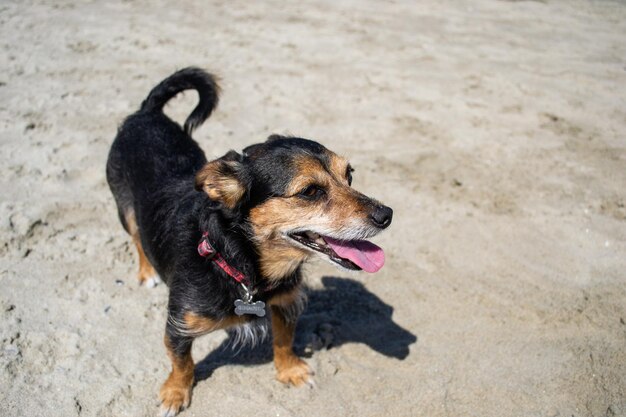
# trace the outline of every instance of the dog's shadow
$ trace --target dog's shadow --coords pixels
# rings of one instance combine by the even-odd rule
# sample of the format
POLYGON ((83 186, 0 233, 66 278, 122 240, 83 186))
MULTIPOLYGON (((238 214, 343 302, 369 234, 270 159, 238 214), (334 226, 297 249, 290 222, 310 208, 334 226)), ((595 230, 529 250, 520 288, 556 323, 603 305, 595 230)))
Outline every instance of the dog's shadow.
MULTIPOLYGON (((294 349, 299 356, 310 357, 315 350, 330 349, 348 343, 361 343, 386 356, 402 360, 409 355, 409 346, 417 341, 417 336, 396 324, 392 319, 393 307, 386 304, 357 281, 351 279, 334 277, 322 277, 323 289, 307 291, 308 297, 307 307, 298 320, 294 344, 294 349)), ((217 348, 196 365, 195 374, 196 381, 203 380, 211 376, 214 370, 225 365, 250 365, 266 363, 272 360, 271 337, 252 348, 244 348, 239 351, 232 349, 233 335, 229 332, 229 337, 217 348)))

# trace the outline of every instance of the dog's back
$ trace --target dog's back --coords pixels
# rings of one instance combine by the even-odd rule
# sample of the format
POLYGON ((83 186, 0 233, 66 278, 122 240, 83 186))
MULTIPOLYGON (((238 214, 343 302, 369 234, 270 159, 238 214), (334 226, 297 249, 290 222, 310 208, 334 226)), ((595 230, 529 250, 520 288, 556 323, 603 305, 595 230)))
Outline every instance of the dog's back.
POLYGON ((189 182, 190 191, 193 187, 193 176, 207 162, 204 153, 190 136, 191 132, 205 121, 217 105, 219 88, 213 76, 200 69, 194 68, 185 68, 165 79, 152 90, 137 112, 126 119, 120 128, 109 154, 106 171, 109 185, 116 201, 121 221, 127 231, 132 234, 131 227, 128 223, 129 213, 136 211, 135 202, 149 200, 150 195, 162 189, 172 182, 189 182), (190 89, 196 90, 199 95, 199 102, 186 121, 183 128, 163 114, 163 105, 178 93, 190 89))
POLYGON ((119 218, 126 231, 131 235, 139 254, 139 282, 150 287, 160 281, 158 271, 162 274, 167 271, 168 259, 174 256, 176 242, 170 240, 175 234, 167 233, 169 227, 176 227, 176 222, 185 221, 175 210, 191 206, 200 194, 194 191, 194 178, 196 173, 207 161, 204 153, 189 134, 206 120, 218 102, 218 87, 213 76, 197 68, 186 68, 175 73, 156 86, 144 101, 138 111, 126 119, 120 128, 110 151, 106 168, 107 180, 117 205, 119 218), (178 93, 190 89, 196 89, 199 95, 199 102, 186 121, 183 128, 163 114, 163 105, 178 93))

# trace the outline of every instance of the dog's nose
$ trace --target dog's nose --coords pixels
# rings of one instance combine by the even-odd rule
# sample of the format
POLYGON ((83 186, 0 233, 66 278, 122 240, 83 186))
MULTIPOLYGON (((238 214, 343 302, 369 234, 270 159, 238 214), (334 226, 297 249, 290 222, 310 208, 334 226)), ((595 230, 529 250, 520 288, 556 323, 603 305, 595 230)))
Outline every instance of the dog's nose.
POLYGON ((383 229, 389 226, 391 223, 393 215, 393 210, 386 206, 376 206, 370 215, 370 219, 375 226, 383 229))

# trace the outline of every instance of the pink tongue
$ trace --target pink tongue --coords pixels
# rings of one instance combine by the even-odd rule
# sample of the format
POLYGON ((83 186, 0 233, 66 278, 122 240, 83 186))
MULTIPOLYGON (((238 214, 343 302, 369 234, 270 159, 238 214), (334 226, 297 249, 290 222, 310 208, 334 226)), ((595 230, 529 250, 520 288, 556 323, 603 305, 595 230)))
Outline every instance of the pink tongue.
POLYGON ((330 247, 342 258, 348 259, 365 271, 371 273, 377 272, 384 265, 385 257, 383 250, 379 247, 368 241, 348 241, 338 240, 325 236, 322 237, 330 247))

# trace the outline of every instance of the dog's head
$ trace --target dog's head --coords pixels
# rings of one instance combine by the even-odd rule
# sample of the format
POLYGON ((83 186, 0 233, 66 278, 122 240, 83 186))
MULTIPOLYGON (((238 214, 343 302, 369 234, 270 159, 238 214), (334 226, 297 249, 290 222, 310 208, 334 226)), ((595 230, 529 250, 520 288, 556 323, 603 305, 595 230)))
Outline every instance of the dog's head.
POLYGON ((353 169, 347 161, 316 142, 304 139, 272 136, 265 142, 247 147, 241 155, 232 151, 221 158, 210 162, 196 175, 196 187, 207 193, 211 199, 221 202, 225 210, 243 210, 250 225, 256 247, 259 253, 262 272, 267 279, 278 280, 290 274, 303 262, 314 254, 346 269, 374 272, 381 268, 384 262, 384 254, 380 248, 364 239, 374 236, 391 224, 393 210, 351 188, 353 169))

